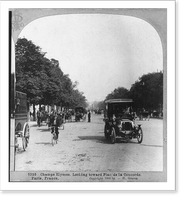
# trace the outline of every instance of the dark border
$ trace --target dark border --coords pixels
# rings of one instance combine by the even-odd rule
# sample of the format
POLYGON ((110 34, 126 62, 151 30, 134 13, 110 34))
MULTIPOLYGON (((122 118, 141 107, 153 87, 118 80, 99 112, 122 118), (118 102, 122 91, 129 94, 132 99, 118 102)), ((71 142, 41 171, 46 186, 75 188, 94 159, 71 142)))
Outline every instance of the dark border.
MULTIPOLYGON (((12 18, 12 13, 14 11, 9 11, 10 14, 9 15, 9 98, 10 96, 9 101, 9 111, 11 108, 11 104, 10 100, 11 96, 11 63, 12 57, 11 59, 12 53, 11 51, 12 47, 11 45, 12 41, 12 20, 11 16, 12 18)), ((11 117, 11 110, 9 113, 9 149, 10 147, 11 139, 11 133, 10 135, 11 130, 10 129, 11 129, 11 125, 10 121, 11 117)), ((11 160, 10 155, 10 149, 9 150, 9 178, 9 182, 18 182, 16 181, 11 181, 10 178, 11 171, 10 170, 10 164, 11 160)), ((164 167, 165 169, 164 162, 163 164, 163 171, 162 171, 164 174, 164 167)), ((163 45, 162 43, 161 43, 163 51, 164 53, 163 45)), ((163 155, 163 163, 165 159, 164 157, 164 153, 163 155)), ((21 182, 29 182, 27 181, 18 181, 21 182)), ((151 8, 145 8, 149 10, 151 8)), ((163 64, 163 70, 164 68, 164 62, 163 64)), ((142 181, 138 181, 138 183, 140 182, 144 182, 142 181)), ((90 8, 84 8, 87 9, 92 9, 90 8)), ((34 182, 39 182, 37 181, 31 181, 34 182)), ((79 182, 77 181, 71 181, 74 182, 79 182)), ((155 27, 153 28, 157 31, 155 28, 155 27)), ((166 177, 166 175, 165 174, 165 179, 166 177)), ((81 181, 84 182, 85 184, 85 181, 81 181)), ((150 24, 151 26, 153 25, 151 24, 150 24)), ((166 183, 167 179, 165 181, 166 183)), ((107 183, 106 180, 105 183, 107 183)), ((69 8, 64 8, 67 9, 69 8)), ((112 9, 111 7, 110 10, 112 9)), ((164 120, 163 123, 164 125, 164 120)), ((139 170, 138 173, 140 172, 139 170)), ((155 172, 157 171, 152 171, 155 172)), ((109 14, 108 12, 107 14, 109 14)), ((141 17, 140 19, 142 19, 141 17)), ((143 172, 142 170, 141 172, 143 172)), ((54 180, 53 182, 55 182, 54 180)), ((64 180, 63 182, 65 182, 64 180)), ((151 182, 153 182, 152 180, 151 182)), ((163 182, 162 180, 161 182, 163 182)), ((72 9, 73 11, 73 8, 72 9)), ((160 35, 159 36, 160 38, 160 35)), ((15 72, 16 74, 16 71, 15 72)), ((163 136, 164 138, 164 135, 163 136)), ((167 155, 167 152, 166 153, 167 155)))
POLYGON ((12 11, 9 11, 8 16, 9 14, 9 28, 8 26, 9 30, 9 36, 8 38, 9 42, 8 40, 9 50, 8 48, 9 58, 8 56, 9 61, 8 66, 9 64, 9 75, 8 73, 9 79, 8 83, 9 85, 8 84, 9 92, 9 120, 8 118, 9 124, 9 135, 8 146, 9 162, 8 167, 9 165, 9 170, 8 179, 10 183, 10 147, 11 143, 10 145, 11 129, 11 122, 10 124, 11 118, 11 103, 10 98, 12 98, 11 95, 11 67, 12 55, 11 51, 12 39, 11 41, 12 35, 12 22, 11 24, 12 20, 12 11))
MULTIPOLYGON (((9 11, 9 43, 8 41, 9 47, 9 57, 8 55, 9 63, 9 75, 8 73, 9 79, 9 120, 8 118, 9 124, 9 140, 10 138, 10 131, 11 125, 10 120, 11 114, 10 112, 11 104, 10 100, 11 96, 11 67, 12 55, 11 48, 12 42, 11 38, 12 34, 12 20, 11 22, 12 16, 12 11, 9 11)), ((175 13, 176 19, 176 47, 175 45, 176 49, 178 47, 177 42, 178 44, 178 36, 177 38, 178 30, 178 2, 176 1, 175 7, 176 15, 175 13)), ((177 80, 178 72, 178 68, 176 68, 176 103, 178 98, 177 96, 178 94, 178 85, 177 80)), ((177 167, 178 153, 177 144, 176 147, 176 172, 177 174, 176 179, 178 175, 177 167)), ((8 178, 10 183, 10 149, 8 149, 9 159, 9 176, 8 178)), ((175 55, 176 61, 176 65, 178 65, 178 50, 177 50, 175 55)), ((90 192, 94 192, 101 193, 104 191, 97 192, 98 191, 84 191, 84 193, 90 192)), ((81 191, 69 191, 70 192, 74 192, 81 193, 81 191)), ((176 143, 178 139, 178 135, 176 135, 176 143)), ((142 191, 137 191, 136 189, 135 191, 139 193, 142 193, 142 191)), ((43 191, 44 193, 48 193, 51 191, 43 191)), ((10 147, 10 139, 8 142, 9 146, 7 147, 10 147)), ((178 119, 177 117, 175 122, 178 123, 178 119)), ((177 190, 178 185, 176 181, 176 188, 177 190)), ((108 193, 112 192, 110 191, 106 191, 104 192, 108 193)), ((128 192, 126 191, 118 191, 116 192, 128 192)), ((178 104, 176 104, 176 108, 178 109, 178 104)), ((68 193, 68 191, 62 191, 65 193, 68 193)), ((18 191, 17 192, 13 191, 13 192, 17 193, 18 191)), ((177 115, 177 111, 176 109, 176 113, 177 115)), ((176 126, 177 129, 176 130, 179 128, 176 126)), ((26 192, 28 191, 25 191, 22 193, 26 192)), ((38 193, 42 192, 42 191, 38 192, 38 193)), ((130 191, 132 192, 135 190, 130 191)), ((113 192, 114 193, 115 191, 111 191, 113 192)), ((130 193, 129 190, 128 193, 130 193)), ((161 192, 160 192, 158 193, 163 193, 161 192)), ((175 180, 177 181, 177 179, 175 180)), ((51 192, 53 192, 52 190, 51 192)), ((154 192, 156 192, 155 190, 154 192)), ((20 191, 21 193, 21 190, 20 191)))
POLYGON ((174 77, 175 81, 175 103, 174 107, 175 107, 175 136, 175 165, 175 191, 177 191, 177 181, 178 177, 176 176, 178 175, 177 172, 177 164, 178 160, 177 155, 177 134, 178 130, 177 125, 177 117, 178 119, 177 112, 178 112, 177 97, 178 89, 177 84, 178 86, 177 79, 177 58, 176 60, 177 56, 177 13, 178 9, 177 7, 176 2, 175 0, 174 11, 174 15, 175 21, 174 19, 175 26, 174 24, 175 28, 174 33, 175 37, 174 39, 175 45, 174 43, 175 47, 174 51, 175 57, 174 55, 175 63, 174 61, 175 71, 175 79, 174 77))

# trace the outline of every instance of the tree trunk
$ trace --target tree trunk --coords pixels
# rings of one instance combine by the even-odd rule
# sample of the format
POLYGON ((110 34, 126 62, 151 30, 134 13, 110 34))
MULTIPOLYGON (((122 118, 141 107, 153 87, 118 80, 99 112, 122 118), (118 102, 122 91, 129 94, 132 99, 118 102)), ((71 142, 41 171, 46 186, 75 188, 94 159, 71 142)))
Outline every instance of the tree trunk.
POLYGON ((35 104, 33 104, 33 121, 36 121, 36 117, 35 108, 35 104))

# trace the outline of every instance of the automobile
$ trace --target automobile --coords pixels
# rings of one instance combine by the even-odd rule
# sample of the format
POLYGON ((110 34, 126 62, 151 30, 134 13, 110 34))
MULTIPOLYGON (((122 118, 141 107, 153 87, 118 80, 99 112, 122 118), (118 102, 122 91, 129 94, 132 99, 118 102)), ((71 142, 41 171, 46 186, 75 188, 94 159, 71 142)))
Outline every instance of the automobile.
POLYGON ((137 139, 138 143, 142 143, 143 139, 143 132, 141 126, 141 124, 136 124, 135 121, 135 116, 133 110, 133 100, 131 99, 110 99, 105 101, 105 106, 104 119, 103 119, 105 123, 104 128, 104 135, 106 139, 107 140, 111 141, 112 144, 115 144, 117 139, 120 138, 126 141, 128 141, 134 138, 137 139))

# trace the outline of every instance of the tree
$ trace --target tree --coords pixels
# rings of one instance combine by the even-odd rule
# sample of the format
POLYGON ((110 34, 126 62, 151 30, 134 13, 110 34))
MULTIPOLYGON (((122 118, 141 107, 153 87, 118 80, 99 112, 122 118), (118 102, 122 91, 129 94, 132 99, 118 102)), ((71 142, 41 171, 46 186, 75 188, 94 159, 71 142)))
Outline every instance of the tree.
POLYGON ((42 52, 40 47, 35 45, 32 41, 28 41, 25 37, 17 40, 16 47, 16 90, 27 93, 27 96, 31 104, 36 105, 34 104, 55 105, 60 105, 68 107, 81 105, 86 106, 86 99, 84 95, 76 89, 78 82, 72 83, 72 82, 68 75, 64 74, 61 69, 59 65, 59 61, 53 58, 50 60, 45 57, 45 53, 42 52))
POLYGON ((130 97, 133 98, 136 107, 140 109, 145 108, 143 109, 150 110, 157 110, 162 107, 163 103, 163 74, 162 72, 152 73, 146 74, 139 78, 139 80, 135 82, 132 86, 130 90, 130 97))
POLYGON ((72 94, 70 100, 70 104, 71 108, 79 107, 83 107, 86 108, 87 106, 87 102, 86 98, 83 93, 84 92, 80 92, 78 89, 74 89, 72 92, 72 94))
POLYGON ((111 99, 124 98, 128 98, 129 96, 129 90, 125 89, 127 88, 121 87, 117 87, 119 88, 113 89, 115 90, 106 96, 106 100, 111 99))
POLYGON ((27 40, 28 39, 22 38, 24 39, 18 39, 18 40, 15 47, 15 53, 16 73, 16 90, 21 91, 26 93, 30 103, 37 104, 42 98, 42 89, 41 84, 40 75, 42 72, 43 56, 44 58, 45 53, 42 53, 40 47, 36 46, 32 42, 27 40))

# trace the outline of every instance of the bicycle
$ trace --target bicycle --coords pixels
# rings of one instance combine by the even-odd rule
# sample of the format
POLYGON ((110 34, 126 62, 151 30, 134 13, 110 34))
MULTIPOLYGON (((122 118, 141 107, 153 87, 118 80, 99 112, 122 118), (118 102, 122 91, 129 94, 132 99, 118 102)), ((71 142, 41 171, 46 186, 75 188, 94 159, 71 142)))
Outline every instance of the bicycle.
POLYGON ((58 141, 59 130, 64 130, 64 123, 63 122, 58 126, 54 126, 54 125, 49 128, 51 128, 52 140, 51 142, 52 144, 53 147, 55 143, 56 145, 58 141))
POLYGON ((54 131, 54 133, 52 133, 52 140, 51 143, 53 147, 56 143, 57 145, 58 137, 57 139, 57 135, 54 131))
POLYGON ((51 141, 52 146, 54 146, 54 144, 57 144, 58 139, 58 135, 59 134, 58 129, 60 127, 55 126, 51 126, 51 132, 52 136, 51 141), (58 133, 57 135, 57 131, 58 133))

